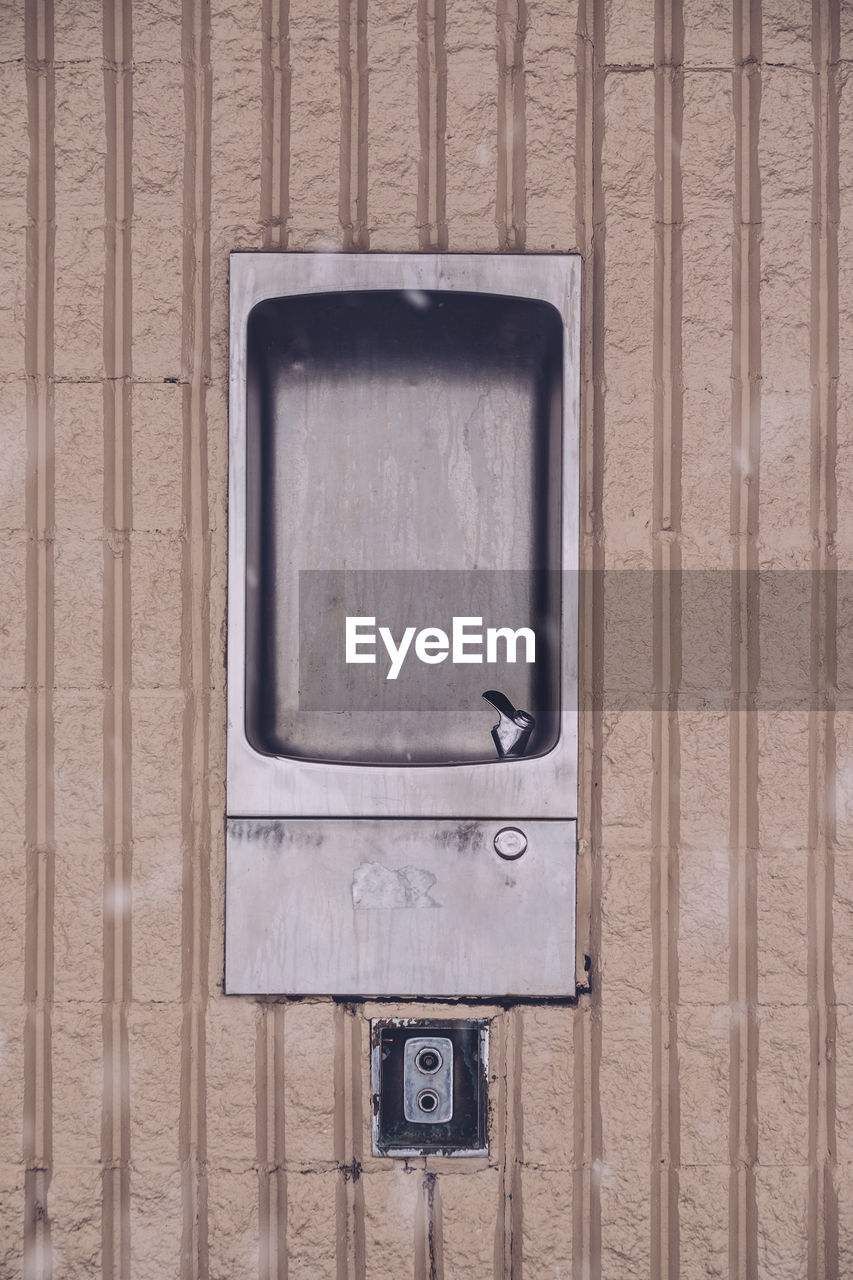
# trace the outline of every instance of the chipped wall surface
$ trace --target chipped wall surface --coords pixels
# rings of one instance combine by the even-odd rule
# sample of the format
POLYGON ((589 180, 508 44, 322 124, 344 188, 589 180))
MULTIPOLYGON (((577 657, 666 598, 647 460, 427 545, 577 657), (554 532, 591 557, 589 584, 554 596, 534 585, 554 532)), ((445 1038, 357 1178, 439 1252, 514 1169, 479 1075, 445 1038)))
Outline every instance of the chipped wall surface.
POLYGON ((852 567, 853 9, 838 0, 240 0, 9 0, 0 11, 0 325, 0 705, 0 1027, 0 1277, 192 1278, 626 1280, 631 1277, 840 1277, 853 1270, 853 786, 846 572, 852 567), (582 252, 584 263, 582 565, 635 583, 633 616, 594 573, 582 578, 581 931, 592 990, 574 1006, 394 1006, 227 998, 222 995, 227 256, 231 248, 582 252), (392 1161, 370 1156, 369 1017, 421 1013, 492 1017, 489 1158, 392 1161), (773 615, 773 594, 789 569, 802 572, 802 608, 773 615), (781 673, 782 697, 750 694, 760 673, 781 673))

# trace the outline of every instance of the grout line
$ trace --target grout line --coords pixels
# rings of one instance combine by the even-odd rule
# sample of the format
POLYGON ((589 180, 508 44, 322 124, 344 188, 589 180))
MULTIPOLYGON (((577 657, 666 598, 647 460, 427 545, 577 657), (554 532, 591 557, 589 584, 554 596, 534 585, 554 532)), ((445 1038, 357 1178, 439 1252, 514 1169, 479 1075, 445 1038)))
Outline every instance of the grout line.
POLYGON ((368 82, 368 0, 356 0, 356 17, 352 43, 356 56, 357 94, 355 98, 357 114, 353 124, 353 132, 356 156, 355 206, 355 246, 363 250, 369 249, 368 205, 368 111, 369 105, 368 82))
POLYGON ((499 1200, 496 1228, 494 1280, 521 1280, 523 1273, 523 1191, 521 1178, 523 1158, 523 1119, 521 1097, 523 1046, 523 1011, 515 1007, 504 1012, 500 1020, 500 1036, 496 1037, 498 1052, 494 1075, 499 1083, 495 1114, 495 1124, 498 1141, 497 1161, 500 1169, 499 1200))
POLYGON ((523 1280, 523 1203, 522 1170, 524 1158, 523 1133, 523 1110, 521 1088, 523 1065, 523 1009, 517 1005, 508 1014, 506 1020, 508 1035, 507 1057, 508 1079, 508 1117, 510 1148, 508 1152, 510 1201, 509 1214, 511 1227, 509 1256, 510 1264, 509 1275, 512 1280, 523 1280))
POLYGON ((131 682, 130 572, 131 484, 131 390, 132 59, 130 0, 103 0, 104 92, 107 148, 104 192, 106 245, 104 304, 104 603, 103 610, 104 748, 104 827, 103 996, 102 1025, 104 1064, 101 1149, 103 1193, 101 1220, 102 1272, 106 1280, 130 1274, 130 1123, 127 1009, 131 994, 132 743, 129 694, 131 682))
POLYGON ((507 1167, 509 1159, 508 1142, 508 1088, 507 1043, 508 1039, 507 1022, 510 1010, 504 1010, 491 1024, 489 1047, 489 1072, 492 1084, 491 1119, 495 1162, 500 1172, 495 1234, 493 1280, 504 1280, 508 1272, 508 1259, 507 1238, 510 1228, 508 1220, 507 1167))
POLYGON ((352 78, 350 48, 350 13, 353 0, 339 0, 339 62, 341 109, 341 127, 339 173, 339 220, 343 237, 342 247, 346 252, 354 248, 351 191, 352 150, 351 145, 352 93, 352 78))
POLYGON ((427 1243, 430 1263, 429 1280, 444 1280, 443 1218, 440 1185, 436 1174, 426 1176, 428 1187, 428 1201, 429 1223, 427 1243))
POLYGON ((259 1274, 262 1280, 286 1280, 288 1272, 287 1230, 287 1166, 285 1140, 285 1112, 283 1091, 284 1065, 285 1005, 279 1002, 260 1001, 256 1026, 256 1141, 259 1193, 259 1274))
POLYGON ((178 1141, 182 1180, 182 1215, 181 1280, 209 1280, 206 1084, 206 1020, 210 931, 210 816, 208 792, 211 670, 208 585, 210 577, 211 541, 208 502, 206 392, 209 376, 210 276, 210 166, 212 95, 210 56, 210 12, 205 0, 183 0, 182 41, 186 125, 184 159, 184 221, 182 391, 184 445, 182 515, 184 530, 181 678, 184 695, 183 739, 182 1004, 181 1108, 178 1141))
POLYGON ((497 0, 496 21, 497 29, 498 107, 496 208, 498 249, 523 252, 526 242, 526 122, 524 44, 527 27, 527 0, 497 0))
POLYGON ((760 176, 757 156, 761 91, 761 0, 735 0, 733 11, 733 87, 736 152, 733 251, 732 436, 731 528, 733 548, 732 662, 735 691, 729 720, 731 793, 730 826, 730 1123, 729 1268, 731 1275, 754 1275, 759 1267, 755 1172, 758 1157, 757 1086, 758 1029, 757 1012, 757 950, 758 736, 757 715, 748 691, 757 687, 759 655, 757 579, 760 452, 760 377, 761 355, 760 282, 760 176))
POLYGON ((652 713, 652 751, 653 755, 651 900, 652 918, 652 1040, 651 1271, 656 1277, 678 1277, 680 1262, 679 1189, 680 1145, 680 1092, 678 1046, 679 783, 680 745, 677 691, 681 682, 681 450, 682 424, 681 319, 681 186, 680 155, 683 96, 682 56, 683 32, 680 0, 656 0, 655 137, 656 146, 654 331, 653 350, 654 429, 653 561, 654 571, 653 655, 655 684, 662 706, 652 713))
POLYGON ((603 741, 603 623, 602 572, 605 560, 601 505, 603 489, 604 433, 595 428, 604 421, 604 275, 606 231, 601 176, 604 123, 604 12, 593 0, 582 0, 578 15, 576 75, 577 85, 577 133, 576 240, 583 256, 580 475, 581 546, 580 605, 581 628, 580 660, 579 770, 578 949, 577 970, 592 993, 581 1001, 574 1019, 573 1261, 572 1280, 601 1280, 601 1173, 603 1154, 600 1073, 602 1050, 600 957, 602 875, 600 853, 602 832, 601 789, 603 741), (587 955, 592 971, 584 971, 587 955))
POLYGON ((448 250, 448 232, 446 214, 446 149, 447 87, 446 26, 446 0, 418 0, 418 100, 420 147, 418 174, 417 220, 419 235, 419 247, 422 251, 435 250, 442 252, 448 250))
MULTIPOLYGON (((264 247, 268 249, 275 246, 280 230, 275 220, 276 193, 278 174, 278 126, 279 120, 278 41, 277 0, 262 0, 261 9, 261 165, 260 214, 264 247)), ((261 1026, 265 1023, 262 1015, 261 1026)))
POLYGON ((366 1273, 365 1207, 362 1174, 363 1153, 362 1054, 361 1038, 362 1026, 360 1015, 345 1004, 336 1004, 334 1011, 335 1057, 334 1072, 335 1114, 334 1152, 338 1175, 336 1183, 336 1275, 339 1280, 362 1280, 366 1273))
MULTIPOLYGON (((287 1228, 287 1184, 283 1082, 284 1072, 285 1005, 277 1002, 260 1002, 256 1027, 256 1144, 258 1169, 259 1223, 259 1274, 263 1280, 286 1280, 288 1269, 287 1228)), ((291 81, 289 15, 289 0, 262 0, 262 92, 261 221, 265 249, 287 249, 289 205, 290 100, 291 81)))
POLYGON ((276 1267, 273 1273, 275 1280, 287 1280, 289 1267, 288 1244, 288 1197, 286 1131, 286 1117, 283 1085, 285 1068, 286 1006, 281 1003, 276 1003, 274 1015, 275 1048, 272 1057, 274 1094, 273 1121, 275 1171, 276 1267))
POLYGON ((333 1011, 334 1057, 334 1125, 333 1150, 338 1172, 335 1185, 335 1219, 336 1227, 335 1272, 336 1280, 348 1280, 348 1262, 349 1249, 347 1191, 344 1170, 346 1165, 348 1106, 348 1074, 346 1068, 346 1012, 343 1004, 336 1004, 333 1011))
POLYGON ((430 1241, 432 1229, 432 1211, 434 1190, 437 1174, 425 1171, 421 1181, 415 1207, 413 1230, 413 1280, 433 1280, 434 1271, 431 1258, 430 1241))
POLYGON ((414 1234, 413 1280, 444 1280, 443 1239, 443 1226, 439 1176, 434 1172, 425 1171, 420 1186, 415 1213, 414 1234))
POLYGON ((269 1005, 260 1001, 256 1007, 255 1036, 255 1093, 256 1157, 258 1168, 258 1216, 259 1260, 258 1273, 261 1280, 267 1280, 275 1274, 272 1263, 275 1250, 273 1235, 274 1216, 270 1200, 270 1168, 272 1164, 270 1146, 270 1110, 274 1105, 270 1098, 270 1077, 269 1064, 270 1044, 269 1021, 269 1005))
POLYGON ((23 1251, 23 1280, 50 1280, 53 1270, 49 1196, 53 1162, 52 1119, 52 1009, 54 982, 53 926, 55 879, 54 740, 53 694, 54 678, 54 401, 52 381, 54 348, 53 310, 55 222, 55 145, 54 138, 55 74, 52 0, 37 0, 25 7, 25 72, 27 84, 29 153, 27 197, 27 296, 25 341, 28 474, 26 500, 28 539, 26 570, 27 625, 26 682, 29 692, 25 753, 34 766, 27 774, 25 829, 27 880, 26 896, 24 1069, 23 1154, 25 1169, 23 1251))
POLYGON ((291 102, 292 78, 290 59, 290 0, 280 0, 278 37, 279 43, 280 84, 278 110, 279 130, 278 147, 277 202, 278 234, 277 245, 285 250, 289 243, 290 209, 291 102))
POLYGON ((364 1094, 363 1066, 364 1056, 362 1045, 363 1020, 358 1012, 351 1009, 346 1012, 350 1022, 350 1099, 351 1121, 350 1148, 352 1155, 350 1164, 351 1172, 348 1182, 353 1245, 354 1277, 359 1280, 367 1275, 366 1262, 366 1232, 364 1183, 361 1173, 364 1156, 363 1138, 364 1128, 363 1098, 364 1094))
POLYGON ((341 104, 341 130, 339 184, 339 218, 343 236, 343 251, 369 250, 369 234, 367 220, 368 134, 367 0, 339 0, 339 57, 341 104))
POLYGON ((265 249, 287 249, 289 235, 290 197, 289 193, 291 72, 290 56, 289 0, 262 0, 262 91, 261 220, 265 249))
POLYGON ((836 809, 835 780, 836 753, 834 691, 837 680, 837 561, 834 547, 837 523, 836 458, 837 451, 838 291, 839 145, 837 84, 834 67, 839 53, 839 10, 830 0, 818 0, 813 9, 814 166, 812 199, 811 422, 813 471, 810 500, 812 527, 817 533, 812 554, 811 682, 819 697, 818 708, 809 714, 808 1000, 810 1029, 808 1259, 808 1280, 839 1274, 838 1197, 835 1183, 836 1167, 836 1028, 833 945, 834 859, 836 809))

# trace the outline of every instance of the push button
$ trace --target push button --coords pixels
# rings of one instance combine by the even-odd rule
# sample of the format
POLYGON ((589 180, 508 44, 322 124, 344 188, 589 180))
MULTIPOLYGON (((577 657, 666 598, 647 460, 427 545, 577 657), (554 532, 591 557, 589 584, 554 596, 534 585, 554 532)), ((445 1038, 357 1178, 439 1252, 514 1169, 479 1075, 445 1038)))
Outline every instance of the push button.
POLYGON ((514 860, 522 856, 527 849, 528 841, 523 831, 515 827, 505 827, 498 831, 494 838, 494 847, 499 856, 506 860, 514 860))

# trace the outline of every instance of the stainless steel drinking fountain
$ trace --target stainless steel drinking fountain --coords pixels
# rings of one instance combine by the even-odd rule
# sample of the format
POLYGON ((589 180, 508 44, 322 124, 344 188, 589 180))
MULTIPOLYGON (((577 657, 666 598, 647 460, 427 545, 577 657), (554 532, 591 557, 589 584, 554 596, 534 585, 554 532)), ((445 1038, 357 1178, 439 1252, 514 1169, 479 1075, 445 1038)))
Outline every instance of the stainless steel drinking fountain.
POLYGON ((232 993, 498 997, 575 995, 574 943, 577 770, 577 659, 579 258, 565 255, 367 255, 234 253, 231 257, 226 987, 232 993))

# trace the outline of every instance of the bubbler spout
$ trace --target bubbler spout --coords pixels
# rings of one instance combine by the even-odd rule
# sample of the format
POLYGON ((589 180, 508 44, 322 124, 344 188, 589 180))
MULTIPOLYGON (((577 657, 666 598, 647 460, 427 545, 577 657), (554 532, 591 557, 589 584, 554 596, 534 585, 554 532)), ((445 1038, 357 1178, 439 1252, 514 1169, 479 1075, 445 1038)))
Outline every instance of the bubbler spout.
POLYGON ((481 695, 499 712, 499 719, 492 729, 491 733, 500 758, 523 756, 535 725, 535 718, 525 711, 516 709, 505 695, 495 690, 488 690, 481 695))

